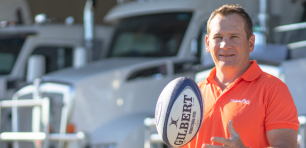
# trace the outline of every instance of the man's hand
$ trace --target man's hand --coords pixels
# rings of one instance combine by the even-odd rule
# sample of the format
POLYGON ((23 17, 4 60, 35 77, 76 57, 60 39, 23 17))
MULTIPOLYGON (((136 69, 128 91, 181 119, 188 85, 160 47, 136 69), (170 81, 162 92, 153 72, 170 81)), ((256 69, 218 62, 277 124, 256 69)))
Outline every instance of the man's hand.
POLYGON ((230 134, 231 135, 229 139, 218 137, 212 137, 211 141, 216 142, 223 144, 223 146, 211 145, 204 144, 202 148, 246 148, 242 142, 240 136, 236 131, 233 126, 233 122, 231 119, 228 124, 228 130, 230 134))

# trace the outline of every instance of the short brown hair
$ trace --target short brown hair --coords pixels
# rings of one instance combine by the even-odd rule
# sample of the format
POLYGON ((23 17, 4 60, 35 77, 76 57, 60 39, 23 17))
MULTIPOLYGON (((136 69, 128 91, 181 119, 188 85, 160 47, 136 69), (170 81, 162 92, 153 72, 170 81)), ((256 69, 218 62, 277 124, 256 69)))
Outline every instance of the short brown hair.
POLYGON ((253 25, 252 21, 250 17, 244 8, 243 8, 237 4, 227 4, 220 7, 213 11, 207 23, 207 34, 208 36, 210 32, 209 25, 212 19, 218 14, 223 15, 221 16, 226 16, 232 14, 237 14, 242 17, 245 23, 244 28, 247 34, 247 39, 248 39, 252 36, 253 32, 253 25))

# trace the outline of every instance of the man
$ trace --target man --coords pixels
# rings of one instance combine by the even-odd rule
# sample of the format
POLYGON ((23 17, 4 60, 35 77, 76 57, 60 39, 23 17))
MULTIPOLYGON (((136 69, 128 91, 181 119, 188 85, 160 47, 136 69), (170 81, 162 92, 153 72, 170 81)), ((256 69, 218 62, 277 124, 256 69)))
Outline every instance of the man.
POLYGON ((205 103, 205 111, 202 125, 198 133, 191 142, 182 148, 199 148, 203 147, 208 148, 243 148, 247 147, 258 148, 270 147, 285 148, 292 148, 297 147, 297 133, 299 125, 296 108, 291 95, 287 87, 282 81, 275 77, 262 71, 259 67, 256 61, 249 61, 249 53, 254 50, 255 37, 252 31, 253 24, 249 16, 244 9, 236 5, 231 5, 227 4, 217 9, 211 14, 207 24, 206 49, 209 54, 210 52, 216 66, 205 81, 198 83, 205 103))

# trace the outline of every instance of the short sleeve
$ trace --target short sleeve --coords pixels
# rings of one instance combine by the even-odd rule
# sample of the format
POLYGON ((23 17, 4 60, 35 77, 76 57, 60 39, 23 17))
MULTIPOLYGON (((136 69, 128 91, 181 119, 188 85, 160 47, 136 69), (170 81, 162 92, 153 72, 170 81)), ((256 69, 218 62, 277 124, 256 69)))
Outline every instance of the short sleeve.
POLYGON ((266 112, 265 124, 266 128, 266 132, 270 130, 284 128, 293 129, 297 131, 298 131, 299 123, 297 115, 297 110, 292 97, 288 88, 285 83, 278 83, 271 86, 266 94, 266 98, 264 104, 265 104, 266 112))

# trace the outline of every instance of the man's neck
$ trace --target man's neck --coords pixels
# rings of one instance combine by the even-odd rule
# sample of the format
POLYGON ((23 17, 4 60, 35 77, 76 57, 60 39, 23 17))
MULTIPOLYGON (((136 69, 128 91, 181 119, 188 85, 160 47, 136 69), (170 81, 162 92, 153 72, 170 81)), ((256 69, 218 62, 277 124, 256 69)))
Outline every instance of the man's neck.
POLYGON ((250 65, 250 63, 248 63, 245 67, 241 68, 230 68, 232 67, 224 68, 216 67, 216 74, 215 79, 216 81, 219 85, 222 90, 222 91, 226 88, 242 75, 248 68, 250 65))

